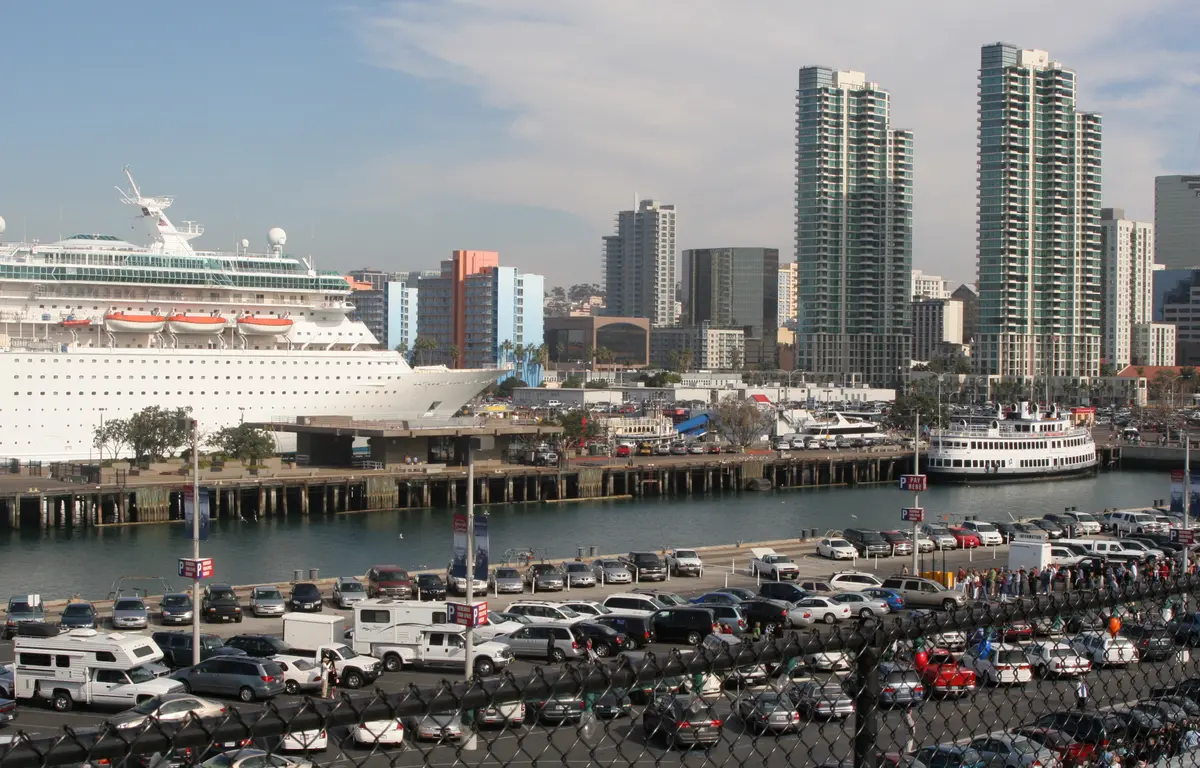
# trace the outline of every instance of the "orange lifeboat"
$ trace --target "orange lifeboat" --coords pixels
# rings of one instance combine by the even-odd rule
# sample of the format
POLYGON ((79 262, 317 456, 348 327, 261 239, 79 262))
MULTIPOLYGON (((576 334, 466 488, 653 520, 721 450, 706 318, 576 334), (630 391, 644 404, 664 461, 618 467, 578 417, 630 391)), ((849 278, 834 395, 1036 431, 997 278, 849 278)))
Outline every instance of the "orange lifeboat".
POLYGON ((278 335, 288 332, 293 325, 293 320, 284 317, 262 316, 249 315, 238 319, 238 327, 241 333, 248 335, 278 335))
POLYGON ((227 319, 221 316, 174 314, 167 317, 167 328, 174 334, 220 334, 227 326, 227 319))
POLYGON ((59 323, 63 328, 70 329, 77 329, 86 328, 90 326, 92 322, 90 319, 82 318, 77 318, 70 316, 59 323))
POLYGON ((160 315, 147 315, 131 314, 123 312, 111 312, 105 315, 105 327, 111 331, 118 332, 143 333, 157 333, 163 330, 167 319, 160 315))

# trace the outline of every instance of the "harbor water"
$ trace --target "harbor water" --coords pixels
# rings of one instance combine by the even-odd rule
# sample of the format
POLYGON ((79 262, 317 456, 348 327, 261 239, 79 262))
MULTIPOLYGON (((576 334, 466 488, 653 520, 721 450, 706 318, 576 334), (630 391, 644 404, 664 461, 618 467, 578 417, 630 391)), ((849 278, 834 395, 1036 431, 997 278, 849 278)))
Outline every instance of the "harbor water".
MULTIPOLYGON (((670 546, 698 546, 798 537, 802 528, 825 530, 859 526, 882 529, 900 528, 900 508, 912 504, 912 494, 883 486, 557 504, 494 505, 478 508, 489 515, 492 563, 503 561, 506 551, 531 549, 555 558, 574 557, 578 547, 597 547, 601 554, 670 546)), ((201 556, 214 557, 215 581, 237 584, 290 580, 294 569, 319 569, 320 576, 361 575, 374 564, 395 564, 412 569, 445 567, 452 553, 451 511, 427 509, 326 516, 275 518, 259 521, 214 521, 208 541, 201 542, 201 556)), ((191 543, 182 524, 95 528, 0 531, 0 597, 35 592, 50 600, 77 595, 93 599, 105 598, 113 581, 122 575, 162 576, 178 586, 177 558, 190 556, 191 543)), ((1085 511, 1141 506, 1169 495, 1166 473, 1125 471, 1102 474, 1089 479, 1009 485, 935 486, 920 496, 928 520, 961 520, 965 514, 992 520, 1037 516, 1073 506, 1085 511)))

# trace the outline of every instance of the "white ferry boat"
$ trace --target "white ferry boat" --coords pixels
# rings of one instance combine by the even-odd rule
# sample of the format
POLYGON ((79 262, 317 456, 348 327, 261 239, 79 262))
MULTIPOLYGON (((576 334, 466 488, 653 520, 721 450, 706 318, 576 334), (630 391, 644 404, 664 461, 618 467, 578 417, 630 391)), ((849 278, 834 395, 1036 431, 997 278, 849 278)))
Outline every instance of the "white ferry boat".
POLYGON ((1075 424, 1071 416, 1061 414, 1056 407, 1048 413, 1040 413, 1038 405, 1023 402, 1007 414, 1000 412, 989 424, 969 424, 963 421, 944 429, 931 431, 928 454, 921 456, 924 472, 943 481, 964 482, 1033 480, 1094 473, 1098 466, 1097 452, 1090 429, 1075 424))
POLYGON ((126 417, 147 406, 188 407, 207 433, 234 423, 311 415, 347 415, 360 418, 420 419, 449 417, 502 373, 488 369, 450 370, 443 366, 413 368, 396 352, 382 349, 363 323, 351 319, 350 286, 338 272, 315 270, 309 261, 285 255, 286 232, 276 227, 268 231, 268 253, 252 253, 244 239, 232 253, 194 250, 189 242, 204 232, 192 221, 176 227, 165 214, 173 198, 144 196, 126 168, 131 191, 121 193, 152 239, 145 247, 108 234, 79 234, 55 243, 5 243, 0 218, 0 384, 0 457, 28 460, 70 460, 91 458, 93 433, 102 420, 126 417))

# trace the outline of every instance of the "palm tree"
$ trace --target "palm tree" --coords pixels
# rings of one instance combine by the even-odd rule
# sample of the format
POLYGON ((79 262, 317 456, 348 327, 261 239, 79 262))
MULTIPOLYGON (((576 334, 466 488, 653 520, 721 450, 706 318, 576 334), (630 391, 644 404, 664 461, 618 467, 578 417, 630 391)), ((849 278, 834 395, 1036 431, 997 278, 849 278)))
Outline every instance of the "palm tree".
POLYGON ((590 368, 594 369, 596 360, 596 355, 597 349, 593 346, 588 346, 586 350, 586 358, 589 364, 590 368))
POLYGON ((448 349, 448 353, 453 367, 459 367, 460 363, 461 363, 462 351, 457 345, 451 345, 448 349))
POLYGON ((394 348, 396 352, 407 358, 409 350, 409 346, 407 341, 402 341, 394 348))
POLYGON ((437 348, 437 344, 435 340, 429 337, 420 337, 415 341, 414 350, 419 365, 429 365, 429 354, 437 348))
POLYGON ((502 360, 502 364, 507 363, 513 350, 513 342, 509 339, 505 339, 500 346, 503 353, 502 360))

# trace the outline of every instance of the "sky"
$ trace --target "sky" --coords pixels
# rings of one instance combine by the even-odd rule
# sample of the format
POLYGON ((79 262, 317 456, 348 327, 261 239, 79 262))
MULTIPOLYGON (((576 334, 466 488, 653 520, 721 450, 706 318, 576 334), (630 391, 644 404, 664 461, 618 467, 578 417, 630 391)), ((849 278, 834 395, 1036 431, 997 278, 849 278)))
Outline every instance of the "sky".
POLYGON ((137 6, 45 0, 4 7, 0 134, 0 214, 9 224, 1 239, 53 239, 86 230, 141 239, 115 190, 128 163, 145 193, 177 196, 169 215, 207 227, 196 247, 230 250, 241 237, 262 248, 270 226, 288 230, 288 252, 314 258, 319 269, 432 269, 455 248, 497 250, 503 263, 546 275, 548 286, 600 279, 601 237, 612 232, 614 214, 641 196, 678 206, 678 247, 769 246, 793 254, 794 103, 798 68, 812 64, 860 71, 891 92, 893 126, 915 131, 914 266, 962 283, 975 275, 976 97, 980 46, 999 41, 1043 50, 1078 73, 1080 109, 1103 113, 1104 206, 1123 207, 1131 218, 1153 220, 1153 176, 1197 171, 1200 155, 1200 6, 1193 0, 1007 0, 1003 3, 861 0, 853 5, 775 0, 415 0, 389 3, 264 0, 137 6))

